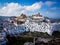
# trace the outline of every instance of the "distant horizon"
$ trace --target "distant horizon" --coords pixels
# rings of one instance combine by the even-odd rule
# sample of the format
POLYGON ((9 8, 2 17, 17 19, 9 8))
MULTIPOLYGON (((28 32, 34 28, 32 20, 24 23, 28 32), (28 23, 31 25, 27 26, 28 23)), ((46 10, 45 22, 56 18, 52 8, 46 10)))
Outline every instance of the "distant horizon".
MULTIPOLYGON (((42 16, 47 18, 52 19, 60 20, 60 18, 52 18, 45 16, 42 15, 42 16)), ((15 16, 0 16, 0 18, 3 17, 13 17, 15 16)), ((21 15, 17 16, 14 17, 19 17, 21 15)), ((31 15, 25 15, 28 16, 33 16, 31 15)))

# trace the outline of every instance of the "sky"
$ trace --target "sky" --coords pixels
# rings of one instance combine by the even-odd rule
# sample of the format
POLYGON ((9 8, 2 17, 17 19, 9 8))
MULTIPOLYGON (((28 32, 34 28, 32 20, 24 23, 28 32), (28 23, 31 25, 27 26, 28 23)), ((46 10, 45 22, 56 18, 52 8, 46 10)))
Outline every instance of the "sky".
POLYGON ((22 13, 27 15, 30 16, 30 15, 39 13, 44 16, 51 18, 60 19, 60 0, 0 0, 0 16, 20 16, 22 13))

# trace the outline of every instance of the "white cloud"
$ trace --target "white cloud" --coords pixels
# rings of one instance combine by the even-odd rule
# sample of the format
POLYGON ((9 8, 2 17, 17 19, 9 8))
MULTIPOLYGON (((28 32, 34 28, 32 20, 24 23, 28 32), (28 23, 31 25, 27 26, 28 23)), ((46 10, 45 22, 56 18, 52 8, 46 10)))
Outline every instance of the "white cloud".
POLYGON ((34 11, 40 9, 41 9, 41 8, 43 4, 43 2, 38 2, 40 3, 36 3, 31 6, 26 6, 26 10, 30 11, 34 11))
POLYGON ((38 2, 36 3, 35 3, 29 6, 23 6, 17 3, 9 3, 3 7, 1 8, 0 9, 0 15, 5 16, 17 16, 21 14, 22 13, 33 12, 39 10, 42 6, 43 3, 42 2, 38 2))
POLYGON ((54 4, 56 2, 48 1, 44 2, 40 1, 41 2, 37 2, 31 5, 27 6, 22 6, 21 4, 15 3, 11 2, 13 3, 6 3, 4 7, 0 8, 0 15, 3 16, 18 16, 22 13, 27 14, 29 12, 33 12, 37 11, 42 8, 43 4, 44 5, 50 6, 54 4))
POLYGON ((48 9, 50 10, 60 10, 60 8, 54 7, 50 8, 48 9))
POLYGON ((50 6, 56 3, 57 2, 47 1, 44 3, 48 6, 50 6))
POLYGON ((22 8, 18 3, 10 3, 0 9, 0 15, 4 16, 8 16, 6 15, 10 16, 11 15, 12 16, 13 14, 13 16, 17 14, 18 13, 20 12, 17 12, 18 10, 22 8))

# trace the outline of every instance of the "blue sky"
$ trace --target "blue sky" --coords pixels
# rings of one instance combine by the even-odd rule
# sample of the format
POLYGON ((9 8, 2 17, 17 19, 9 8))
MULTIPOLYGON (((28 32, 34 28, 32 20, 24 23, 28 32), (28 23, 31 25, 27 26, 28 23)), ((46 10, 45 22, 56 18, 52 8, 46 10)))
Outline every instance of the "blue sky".
POLYGON ((52 18, 54 18, 59 19, 60 17, 60 0, 0 0, 0 16, 18 16, 22 13, 26 14, 27 15, 37 14, 38 12, 42 14, 40 15, 46 16, 52 18))

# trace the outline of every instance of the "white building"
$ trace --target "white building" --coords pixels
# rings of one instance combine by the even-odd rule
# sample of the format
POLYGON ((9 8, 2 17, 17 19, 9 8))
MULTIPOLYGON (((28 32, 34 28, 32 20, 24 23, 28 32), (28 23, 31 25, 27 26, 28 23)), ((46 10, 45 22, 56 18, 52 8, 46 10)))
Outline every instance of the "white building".
POLYGON ((45 18, 41 15, 40 14, 39 12, 38 14, 34 15, 32 15, 32 19, 35 20, 43 21, 44 19, 45 18))

